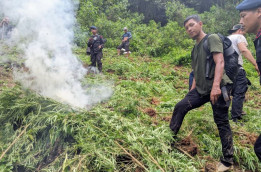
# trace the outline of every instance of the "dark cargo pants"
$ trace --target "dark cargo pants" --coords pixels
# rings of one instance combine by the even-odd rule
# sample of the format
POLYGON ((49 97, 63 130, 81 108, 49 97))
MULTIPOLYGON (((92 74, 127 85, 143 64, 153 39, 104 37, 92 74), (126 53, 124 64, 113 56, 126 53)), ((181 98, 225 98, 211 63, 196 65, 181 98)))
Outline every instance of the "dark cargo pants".
POLYGON ((255 144, 254 147, 255 152, 260 161, 261 161, 261 135, 260 135, 255 144))
POLYGON ((126 52, 130 51, 129 48, 130 42, 128 41, 124 42, 123 42, 116 48, 119 49, 120 49, 124 48, 126 52))
MULTIPOLYGON (((228 117, 228 106, 224 100, 223 96, 220 96, 217 103, 214 105, 212 104, 213 113, 214 117, 214 120, 218 128, 221 141, 222 145, 223 158, 221 158, 221 163, 222 161, 225 165, 229 165, 233 164, 233 155, 234 151, 233 146, 233 139, 228 117)), ((170 127, 172 131, 173 131, 175 135, 177 134, 180 128, 184 118, 187 113, 191 110, 199 107, 210 101, 210 95, 205 96, 201 96, 197 91, 198 90, 194 89, 188 93, 183 100, 182 100, 177 104, 176 104, 170 124, 170 127)), ((228 87, 228 91, 232 89, 228 87)))
POLYGON ((102 71, 102 61, 101 60, 103 56, 102 52, 97 52, 99 53, 91 53, 91 66, 96 67, 96 63, 98 67, 98 69, 101 73, 102 71))
POLYGON ((244 69, 239 69, 238 75, 237 75, 235 83, 234 81, 233 95, 232 104, 231 115, 232 119, 240 119, 242 116, 243 104, 245 100, 245 95, 248 89, 248 84, 249 82, 246 76, 246 73, 244 69))

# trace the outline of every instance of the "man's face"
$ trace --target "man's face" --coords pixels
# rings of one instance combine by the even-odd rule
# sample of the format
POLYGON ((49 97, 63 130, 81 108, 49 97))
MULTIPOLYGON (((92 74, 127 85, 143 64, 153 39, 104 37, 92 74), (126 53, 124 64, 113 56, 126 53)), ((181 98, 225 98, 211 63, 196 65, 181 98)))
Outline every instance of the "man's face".
POLYGON ((244 25, 243 26, 244 32, 248 33, 252 33, 256 34, 259 31, 260 27, 261 12, 261 8, 260 8, 256 10, 254 10, 244 11, 240 12, 240 24, 244 25))
POLYGON ((127 29, 125 29, 124 32, 127 33, 127 29))
POLYGON ((187 33, 190 37, 191 38, 195 40, 200 34, 200 33, 202 30, 202 22, 198 22, 193 19, 191 19, 185 24, 185 28, 187 33))
POLYGON ((92 34, 94 34, 94 36, 97 32, 97 30, 95 29, 91 29, 92 34))

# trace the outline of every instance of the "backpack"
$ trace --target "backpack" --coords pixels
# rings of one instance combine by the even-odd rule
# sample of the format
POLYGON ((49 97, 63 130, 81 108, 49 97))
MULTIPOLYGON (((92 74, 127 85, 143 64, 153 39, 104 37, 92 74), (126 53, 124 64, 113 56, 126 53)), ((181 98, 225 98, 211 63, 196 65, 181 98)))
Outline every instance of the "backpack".
MULTIPOLYGON (((238 54, 233 47, 232 43, 230 39, 220 34, 216 34, 219 36, 223 43, 223 53, 225 65, 224 64, 224 69, 226 73, 226 74, 232 82, 233 81, 236 79, 238 72, 239 69, 238 60, 239 55, 238 54)), ((214 57, 213 56, 210 52, 209 48, 208 47, 208 36, 210 35, 208 35, 204 38, 203 47, 206 52, 207 52, 206 67, 206 73, 205 77, 208 78, 209 78, 210 68, 210 59, 214 57)))

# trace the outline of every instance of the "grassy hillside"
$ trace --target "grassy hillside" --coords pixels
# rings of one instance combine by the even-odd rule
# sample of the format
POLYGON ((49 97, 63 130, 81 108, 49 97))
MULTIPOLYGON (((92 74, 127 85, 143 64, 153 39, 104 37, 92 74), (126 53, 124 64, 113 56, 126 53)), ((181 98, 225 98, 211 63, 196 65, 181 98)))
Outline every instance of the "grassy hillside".
MULTIPOLYGON (((0 171, 76 171, 131 171, 135 172, 146 171, 213 171, 221 155, 221 146, 217 128, 213 120, 211 106, 207 104, 200 108, 192 111, 186 116, 176 142, 172 138, 172 134, 168 126, 174 105, 184 97, 188 91, 188 78, 190 70, 189 66, 176 66, 176 64, 187 62, 185 57, 179 56, 180 52, 164 58, 154 58, 131 55, 128 59, 122 56, 118 57, 115 50, 105 49, 103 62, 104 66, 103 75, 87 74, 83 82, 89 88, 101 84, 112 85, 114 93, 110 100, 103 102, 89 110, 75 109, 35 94, 29 90, 25 90, 11 79, 11 67, 9 63, 1 63, 0 84, 0 152, 4 152, 4 156, 0 161, 0 171)), ((252 83, 248 93, 244 109, 247 113, 243 126, 231 124, 234 134, 234 139, 236 170, 241 171, 259 171, 261 166, 253 150, 253 145, 261 125, 259 108, 261 104, 260 97, 261 93, 257 77, 254 70, 250 64, 246 62, 247 73, 252 83)), ((89 64, 89 58, 85 54, 85 49, 75 49, 75 53, 85 64, 89 64)), ((1 55, 6 56, 11 52, 15 60, 19 57, 19 52, 7 48, 1 55)))

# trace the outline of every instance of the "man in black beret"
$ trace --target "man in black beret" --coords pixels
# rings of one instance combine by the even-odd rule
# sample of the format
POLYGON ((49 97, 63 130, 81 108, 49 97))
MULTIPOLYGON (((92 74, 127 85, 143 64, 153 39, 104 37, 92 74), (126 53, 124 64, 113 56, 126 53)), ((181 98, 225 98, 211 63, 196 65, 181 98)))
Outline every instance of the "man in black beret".
MULTIPOLYGON (((237 6, 236 9, 240 11, 240 24, 242 24, 245 32, 249 33, 253 33, 256 34, 256 38, 254 42, 256 50, 256 59, 258 66, 260 72, 261 68, 261 0, 245 0, 237 6)), ((256 155, 257 155, 260 161, 261 161, 261 135, 260 135, 256 142, 254 147, 256 155)), ((261 83, 261 77, 260 79, 260 85, 261 83)))
POLYGON ((99 72, 102 72, 102 62, 101 60, 103 56, 102 50, 104 46, 104 41, 102 36, 97 34, 98 30, 97 27, 93 26, 91 26, 90 29, 93 35, 91 37, 88 41, 88 47, 90 47, 91 63, 90 67, 96 67, 97 64, 99 72))

